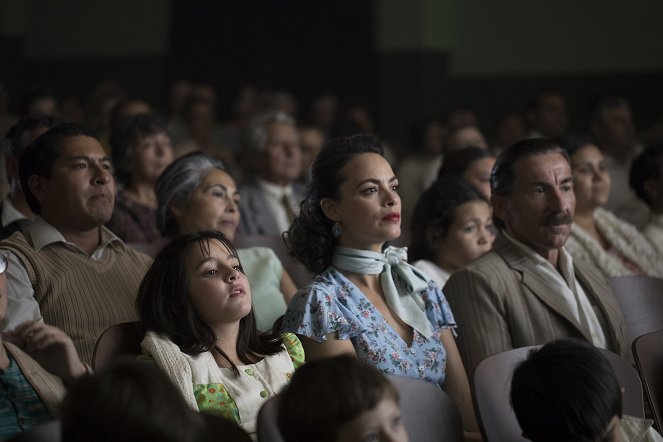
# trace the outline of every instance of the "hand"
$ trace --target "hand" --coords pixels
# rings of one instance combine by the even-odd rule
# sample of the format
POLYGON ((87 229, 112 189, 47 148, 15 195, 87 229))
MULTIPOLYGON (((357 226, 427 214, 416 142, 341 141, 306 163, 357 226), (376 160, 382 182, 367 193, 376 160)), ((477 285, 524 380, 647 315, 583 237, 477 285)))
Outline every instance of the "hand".
POLYGON ((69 383, 87 372, 86 366, 80 360, 71 338, 57 327, 40 322, 28 321, 18 326, 15 330, 3 333, 3 337, 8 341, 13 343, 25 351, 45 369, 51 373, 61 378, 65 383, 69 383))

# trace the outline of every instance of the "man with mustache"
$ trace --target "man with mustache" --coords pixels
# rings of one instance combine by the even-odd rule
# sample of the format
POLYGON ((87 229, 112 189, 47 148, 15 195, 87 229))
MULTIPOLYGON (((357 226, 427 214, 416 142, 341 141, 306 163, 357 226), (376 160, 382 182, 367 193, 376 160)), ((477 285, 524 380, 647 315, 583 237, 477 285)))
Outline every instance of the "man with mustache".
POLYGON ((115 185, 111 162, 95 134, 85 127, 72 123, 63 123, 49 129, 25 149, 20 161, 19 172, 21 184, 30 208, 38 216, 24 232, 17 232, 0 243, 0 250, 8 255, 8 306, 6 320, 0 327, 5 331, 13 329, 28 321, 42 321, 56 326, 70 336, 82 361, 91 363, 95 342, 105 329, 114 324, 137 320, 135 301, 138 287, 151 261, 148 257, 128 247, 104 225, 110 219, 114 204, 115 185))
POLYGON ((534 138, 516 143, 499 156, 491 174, 492 201, 495 225, 500 229, 492 250, 465 268, 451 275, 444 289, 458 325, 458 347, 469 375, 484 357, 513 348, 542 344, 561 338, 576 337, 631 359, 630 350, 626 338, 623 318, 610 287, 598 269, 587 263, 573 260, 563 247, 569 235, 575 209, 575 198, 569 157, 557 144, 545 138, 534 138))

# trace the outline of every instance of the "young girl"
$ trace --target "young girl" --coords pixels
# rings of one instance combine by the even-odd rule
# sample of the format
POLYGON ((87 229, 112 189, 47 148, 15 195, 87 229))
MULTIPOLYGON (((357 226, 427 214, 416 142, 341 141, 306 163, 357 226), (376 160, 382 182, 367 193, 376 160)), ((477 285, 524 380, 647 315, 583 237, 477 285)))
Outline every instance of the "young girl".
POLYGON ((283 330, 299 334, 309 359, 327 358, 345 353, 353 355, 386 373, 426 380, 441 386, 455 402, 463 418, 466 430, 477 431, 468 382, 452 332, 456 325, 449 307, 439 287, 424 274, 404 261, 405 250, 388 247, 383 251, 386 242, 399 238, 401 231, 400 215, 401 209, 397 178, 386 160, 379 139, 369 134, 335 139, 322 150, 310 168, 306 197, 287 235, 287 241, 292 252, 316 277, 312 284, 299 292, 290 303, 283 322, 283 330))
POLYGON ((224 417, 237 423, 250 434, 255 432, 255 420, 261 404, 284 386, 294 371, 303 361, 303 351, 299 340, 293 335, 258 334, 252 309, 251 291, 235 249, 219 231, 202 231, 177 237, 159 253, 140 286, 137 301, 139 316, 148 331, 142 343, 143 351, 152 358, 178 388, 190 406, 197 410, 224 417))
POLYGON ((285 442, 300 442, 316 440, 320 442, 343 442, 376 441, 407 442, 408 437, 401 419, 398 392, 386 377, 374 368, 350 356, 339 356, 334 358, 308 363, 297 370, 291 382, 279 395, 278 418, 278 425, 285 442))
POLYGON ((408 256, 413 265, 427 273, 442 288, 452 272, 461 268, 478 258, 490 250, 494 239, 491 208, 484 196, 458 176, 447 176, 439 180, 422 194, 415 208, 412 227, 412 241, 408 250, 408 256))

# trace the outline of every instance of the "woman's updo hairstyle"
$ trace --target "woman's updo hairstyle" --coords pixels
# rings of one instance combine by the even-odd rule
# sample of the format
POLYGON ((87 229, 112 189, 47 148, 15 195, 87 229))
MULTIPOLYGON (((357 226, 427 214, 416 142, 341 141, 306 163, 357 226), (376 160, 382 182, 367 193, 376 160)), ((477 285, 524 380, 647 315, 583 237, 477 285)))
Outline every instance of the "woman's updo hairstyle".
POLYGON ((308 172, 305 198, 301 203, 299 216, 294 219, 289 230, 284 233, 284 239, 292 255, 305 265, 311 273, 318 274, 331 265, 332 256, 335 246, 335 238, 332 233, 333 222, 324 215, 320 203, 326 197, 337 201, 340 197, 340 187, 347 178, 340 171, 350 160, 359 155, 367 153, 373 153, 383 156, 383 147, 379 138, 369 134, 363 134, 332 139, 321 151, 312 164, 308 172))

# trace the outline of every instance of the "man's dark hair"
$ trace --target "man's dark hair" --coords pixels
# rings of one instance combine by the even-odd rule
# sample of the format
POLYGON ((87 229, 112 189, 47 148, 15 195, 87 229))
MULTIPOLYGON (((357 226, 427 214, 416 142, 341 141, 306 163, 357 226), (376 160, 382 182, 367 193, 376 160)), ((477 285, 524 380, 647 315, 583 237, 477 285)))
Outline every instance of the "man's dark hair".
POLYGON ((610 362, 602 355, 600 350, 585 341, 577 339, 561 339, 547 344, 537 350, 532 350, 526 360, 517 366, 513 373, 511 391, 511 402, 524 436, 534 442, 593 442, 599 440, 604 436, 609 423, 615 416, 622 417, 622 394, 620 386, 610 362))
POLYGON ((64 123, 66 121, 63 117, 47 116, 40 117, 25 117, 11 127, 5 138, 5 158, 13 156, 19 160, 22 155, 24 150, 29 143, 29 133, 34 130, 41 127, 48 128, 64 123))
MULTIPOLYGON (((507 197, 511 196, 513 190, 512 186, 515 179, 515 163, 522 159, 534 156, 556 153, 561 154, 570 166, 570 159, 566 152, 556 143, 546 138, 531 138, 519 141, 508 148, 501 154, 497 158, 491 174, 491 190, 493 195, 507 197)), ((494 224, 500 229, 504 228, 504 224, 499 218, 494 215, 494 224)))
POLYGON ((69 122, 54 126, 39 137, 32 143, 26 147, 20 160, 19 167, 19 171, 21 186, 31 210, 36 214, 41 214, 41 208, 39 202, 30 190, 28 183, 29 177, 33 175, 41 176, 47 178, 51 178, 53 164, 59 158, 63 140, 70 137, 81 136, 87 136, 99 140, 97 134, 93 131, 79 124, 69 122))
POLYGON ((631 186, 638 197, 649 205, 651 201, 644 187, 647 180, 654 179, 659 179, 663 171, 663 143, 658 143, 649 146, 639 155, 635 159, 631 165, 629 181, 631 186))

